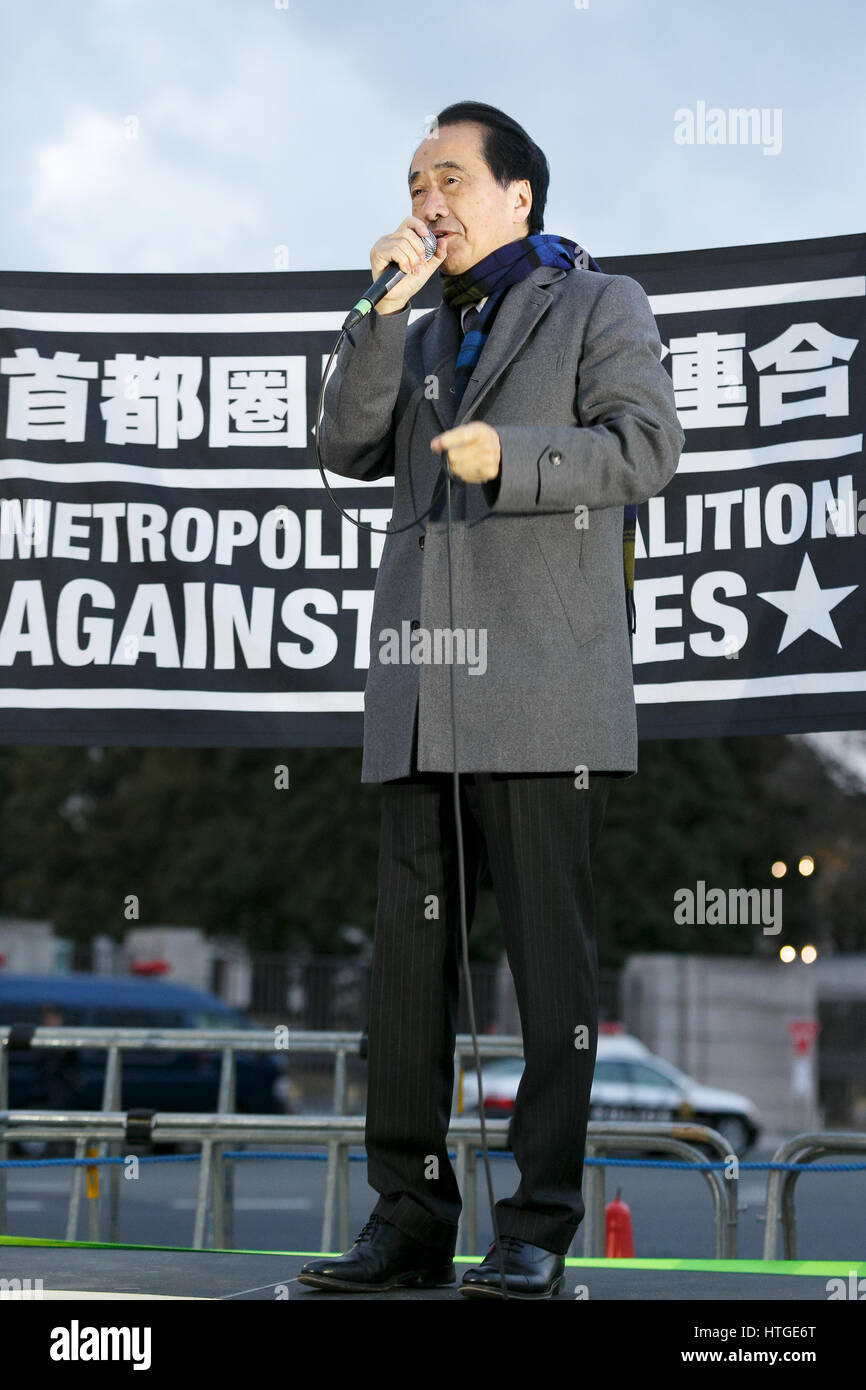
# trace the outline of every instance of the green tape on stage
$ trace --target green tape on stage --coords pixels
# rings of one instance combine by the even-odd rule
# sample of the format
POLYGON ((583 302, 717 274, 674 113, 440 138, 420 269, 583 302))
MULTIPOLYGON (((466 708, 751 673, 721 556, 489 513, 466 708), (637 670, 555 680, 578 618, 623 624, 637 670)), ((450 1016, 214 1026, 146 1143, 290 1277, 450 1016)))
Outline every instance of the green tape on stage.
MULTIPOLYGON (((566 1258, 565 1265, 570 1268, 589 1268, 658 1271, 690 1271, 710 1273, 801 1275, 816 1277, 846 1277, 853 1273, 859 1277, 866 1277, 866 1263, 861 1261, 799 1260, 786 1261, 689 1259, 582 1258, 566 1258)), ((196 1249, 189 1247, 57 1240, 0 1235, 0 1246, 34 1247, 75 1249, 162 1251, 176 1253, 250 1255, 290 1258, 319 1258, 335 1256, 344 1252, 335 1252, 239 1249, 196 1249)), ((478 1265, 484 1257, 480 1256, 455 1256, 454 1264, 478 1265)))
POLYGON ((853 1260, 849 1262, 824 1260, 781 1260, 773 1261, 724 1259, 720 1260, 698 1259, 567 1258, 565 1262, 568 1267, 641 1269, 652 1270, 677 1270, 722 1273, 802 1275, 817 1277, 844 1277, 853 1272, 858 1276, 866 1273, 866 1264, 853 1260))

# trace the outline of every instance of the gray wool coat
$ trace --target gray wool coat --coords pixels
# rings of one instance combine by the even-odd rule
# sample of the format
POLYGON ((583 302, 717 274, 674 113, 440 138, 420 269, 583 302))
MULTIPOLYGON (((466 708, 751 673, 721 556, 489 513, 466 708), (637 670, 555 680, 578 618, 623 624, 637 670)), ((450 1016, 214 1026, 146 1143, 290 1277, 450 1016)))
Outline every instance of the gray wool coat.
POLYGON ((606 772, 627 778, 637 770, 637 727, 623 569, 623 506, 656 496, 674 476, 684 441, 652 311, 643 288, 630 277, 541 266, 507 290, 455 415, 453 369, 460 342, 459 314, 445 304, 409 324, 409 307, 394 315, 369 314, 343 341, 326 388, 318 442, 325 468, 363 481, 394 475, 393 527, 403 526, 429 507, 445 458, 429 449, 431 438, 456 424, 482 419, 496 429, 501 441, 501 476, 485 484, 452 483, 453 628, 449 615, 446 519, 421 522, 385 539, 375 587, 365 699, 362 782, 378 782, 410 774, 416 717, 418 770, 453 771, 450 680, 453 674, 459 772, 606 772))

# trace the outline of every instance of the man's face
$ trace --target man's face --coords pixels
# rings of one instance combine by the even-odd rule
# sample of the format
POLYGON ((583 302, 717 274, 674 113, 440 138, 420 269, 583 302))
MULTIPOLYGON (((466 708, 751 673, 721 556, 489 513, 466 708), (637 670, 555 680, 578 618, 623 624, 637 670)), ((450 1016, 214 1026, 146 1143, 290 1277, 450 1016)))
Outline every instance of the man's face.
POLYGON ((411 211, 436 231, 448 232, 446 239, 447 254, 440 268, 442 274, 457 275, 470 268, 498 247, 527 235, 531 195, 529 180, 513 181, 506 190, 496 182, 482 155, 483 128, 474 122, 462 122, 451 126, 442 126, 419 146, 410 165, 409 190, 411 211))

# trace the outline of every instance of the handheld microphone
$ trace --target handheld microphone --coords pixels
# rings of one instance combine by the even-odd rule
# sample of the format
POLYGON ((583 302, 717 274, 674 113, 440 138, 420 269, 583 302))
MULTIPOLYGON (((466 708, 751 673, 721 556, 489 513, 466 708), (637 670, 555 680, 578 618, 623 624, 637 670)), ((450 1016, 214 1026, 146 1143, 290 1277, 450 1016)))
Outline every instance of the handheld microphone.
MULTIPOLYGON (((365 292, 350 312, 342 326, 343 331, 348 331, 364 318, 381 299, 405 277, 405 272, 392 261, 377 279, 365 292)), ((436 252, 437 243, 434 234, 429 231, 422 239, 425 249, 425 260, 429 260, 436 252)))

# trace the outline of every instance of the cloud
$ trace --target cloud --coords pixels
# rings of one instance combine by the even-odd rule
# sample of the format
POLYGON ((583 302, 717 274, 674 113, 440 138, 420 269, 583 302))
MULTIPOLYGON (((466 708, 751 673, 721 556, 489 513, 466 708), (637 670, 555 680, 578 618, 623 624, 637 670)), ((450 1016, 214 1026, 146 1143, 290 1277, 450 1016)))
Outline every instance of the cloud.
POLYGON ((407 122, 371 80, 321 37, 287 30, 268 47, 259 31, 238 38, 228 56, 224 28, 209 37, 220 53, 190 71, 188 47, 179 41, 166 52, 164 31, 138 33, 135 51, 119 57, 114 73, 100 72, 90 103, 60 95, 50 116, 54 129, 31 134, 32 144, 10 200, 16 229, 6 222, 5 237, 27 251, 20 268, 62 271, 155 272, 272 270, 276 246, 288 246, 290 270, 366 264, 369 245, 408 212, 401 199, 411 140, 388 134, 407 122), (377 156, 387 166, 372 195, 368 138, 382 144, 377 156))
POLYGON ((53 269, 84 271, 174 271, 203 268, 217 270, 230 266, 238 243, 249 245, 262 216, 254 180, 238 195, 236 171, 223 169, 206 145, 191 139, 192 148, 179 158, 173 131, 190 127, 198 109, 194 102, 179 97, 173 104, 172 119, 144 103, 140 114, 78 108, 69 115, 61 139, 35 149, 28 215, 38 259, 53 269))
POLYGON ((469 95, 509 109, 544 146, 552 171, 549 229, 573 236, 599 257, 847 232, 858 224, 857 133, 863 129, 863 90, 854 47, 837 37, 824 68, 814 69, 811 21, 775 0, 748 15, 754 32, 746 49, 727 11, 701 16, 683 0, 658 11, 629 0, 582 9, 549 0, 543 24, 523 34, 519 0, 500 0, 492 29, 485 9, 445 0, 426 36, 414 25, 394 27, 380 0, 366 7, 335 0, 325 6, 294 0, 278 11, 273 0, 209 0, 207 5, 178 6, 173 0, 89 0, 87 24, 69 0, 41 0, 38 6, 10 7, 0 56, 0 97, 7 108, 5 157, 0 169, 0 264, 10 268, 70 271, 241 271, 274 269, 274 246, 288 246, 290 270, 365 266, 372 242, 408 214, 404 174, 428 114, 469 95), (672 142, 673 111, 697 99, 784 107, 785 149, 780 160, 754 158, 758 150, 683 149, 672 142), (786 65, 766 67, 781 31, 786 35, 786 65), (129 138, 128 118, 138 121, 137 138, 129 138))
POLYGON ((33 194, 35 209, 42 214, 87 204, 103 190, 109 182, 117 183, 122 175, 122 165, 128 140, 118 122, 110 120, 96 112, 81 112, 71 118, 68 135, 63 142, 46 146, 36 151, 36 168, 33 194))

